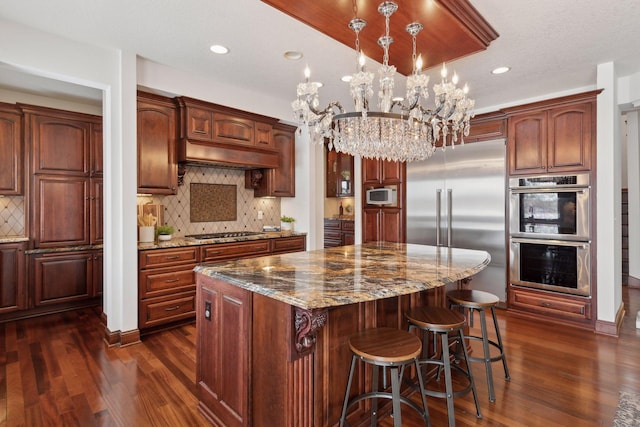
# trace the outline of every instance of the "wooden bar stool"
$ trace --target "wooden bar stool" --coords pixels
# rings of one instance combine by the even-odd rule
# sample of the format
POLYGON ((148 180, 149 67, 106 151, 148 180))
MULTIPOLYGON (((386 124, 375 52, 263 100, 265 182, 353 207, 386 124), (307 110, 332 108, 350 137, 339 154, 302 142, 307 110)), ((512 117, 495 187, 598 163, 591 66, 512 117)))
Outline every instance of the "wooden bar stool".
MULTIPOLYGON (((455 426, 454 398, 472 392, 476 407, 477 417, 482 419, 473 376, 469 364, 466 347, 462 344, 464 366, 457 364, 451 364, 451 355, 449 349, 451 337, 463 343, 463 331, 466 321, 465 316, 456 311, 441 307, 419 307, 406 312, 405 316, 409 323, 409 333, 416 327, 424 332, 424 345, 426 346, 429 333, 434 335, 434 354, 430 357, 424 355, 418 362, 421 367, 432 365, 438 366, 435 378, 439 381, 442 368, 444 370, 445 392, 429 389, 426 384, 424 393, 432 397, 446 398, 449 427, 455 426), (466 386, 458 390, 453 390, 452 369, 461 373, 467 380, 466 386), (440 337, 440 351, 438 348, 437 337, 440 337)), ((430 373, 419 370, 418 380, 422 379, 424 375, 430 373)))
MULTIPOLYGON (((345 426, 347 410, 351 405, 366 399, 372 399, 371 418, 371 426, 377 425, 377 398, 384 398, 392 400, 394 427, 402 427, 400 403, 404 403, 418 412, 423 418, 426 425, 431 426, 425 394, 421 393, 423 409, 406 397, 400 395, 401 377, 400 368, 413 363, 418 370, 418 357, 423 349, 420 339, 406 331, 390 328, 375 328, 364 330, 349 337, 349 345, 353 355, 346 390, 340 421, 340 427, 345 426), (373 366, 373 388, 371 392, 361 394, 349 399, 353 376, 357 359, 373 366), (391 392, 385 391, 379 391, 379 367, 390 368, 391 392)), ((419 386, 421 391, 425 390, 424 385, 420 378, 419 386)))
POLYGON ((472 321, 474 312, 478 312, 480 316, 481 330, 481 336, 465 335, 465 339, 471 339, 481 341, 483 348, 483 357, 469 357, 470 361, 482 362, 485 364, 490 402, 495 402, 495 395, 491 363, 501 360, 503 364, 505 375, 505 379, 509 381, 510 377, 503 345, 496 316, 495 308, 500 299, 495 295, 487 292, 476 290, 455 290, 446 293, 452 307, 461 307, 469 310, 469 317, 472 321), (490 340, 488 336, 485 311, 488 307, 492 315, 497 341, 490 340), (490 350, 490 345, 499 350, 497 355, 492 357, 490 350))

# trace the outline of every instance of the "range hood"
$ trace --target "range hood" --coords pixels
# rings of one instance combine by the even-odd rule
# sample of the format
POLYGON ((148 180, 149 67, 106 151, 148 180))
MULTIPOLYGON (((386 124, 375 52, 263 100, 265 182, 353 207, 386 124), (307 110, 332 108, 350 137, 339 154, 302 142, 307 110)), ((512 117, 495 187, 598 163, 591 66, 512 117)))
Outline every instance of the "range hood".
POLYGON ((276 119, 258 115, 186 97, 177 97, 176 101, 179 109, 179 125, 178 162, 185 163, 207 164, 223 167, 229 167, 242 169, 277 168, 279 164, 279 152, 272 143, 271 134, 272 125, 277 123, 276 119))

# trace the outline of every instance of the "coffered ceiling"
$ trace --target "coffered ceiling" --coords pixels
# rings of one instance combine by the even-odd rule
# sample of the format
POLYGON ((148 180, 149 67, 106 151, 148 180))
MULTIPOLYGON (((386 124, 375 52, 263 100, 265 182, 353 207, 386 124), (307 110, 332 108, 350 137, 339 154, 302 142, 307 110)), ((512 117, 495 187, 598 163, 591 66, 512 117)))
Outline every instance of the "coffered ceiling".
MULTIPOLYGON (((393 42, 390 47, 389 63, 396 66, 399 72, 406 76, 412 72, 412 41, 410 36, 405 30, 408 24, 415 22, 422 24, 424 28, 417 36, 417 54, 421 54, 425 69, 466 56, 485 49, 498 35, 467 0, 429 0, 427 1, 400 1, 398 9, 390 18, 392 25, 390 32, 393 42)), ((361 51, 369 57, 378 58, 382 56, 382 49, 377 42, 379 37, 385 34, 385 20, 378 10, 378 1, 296 0, 261 0, 283 12, 303 22, 334 39, 350 47, 354 47, 355 34, 348 26, 349 21, 355 17, 363 19, 368 23, 359 36, 361 51)))

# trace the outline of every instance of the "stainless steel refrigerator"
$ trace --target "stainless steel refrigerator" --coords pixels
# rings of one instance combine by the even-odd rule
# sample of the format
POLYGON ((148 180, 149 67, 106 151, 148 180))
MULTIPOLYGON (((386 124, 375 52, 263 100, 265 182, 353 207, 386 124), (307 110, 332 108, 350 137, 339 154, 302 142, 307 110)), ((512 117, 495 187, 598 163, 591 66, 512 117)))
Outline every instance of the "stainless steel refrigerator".
POLYGON ((424 161, 407 163, 407 243, 413 243, 485 250, 491 254, 491 262, 487 268, 473 277, 470 288, 492 292, 502 301, 506 301, 505 192, 505 140, 472 143, 436 151, 432 157, 424 161))

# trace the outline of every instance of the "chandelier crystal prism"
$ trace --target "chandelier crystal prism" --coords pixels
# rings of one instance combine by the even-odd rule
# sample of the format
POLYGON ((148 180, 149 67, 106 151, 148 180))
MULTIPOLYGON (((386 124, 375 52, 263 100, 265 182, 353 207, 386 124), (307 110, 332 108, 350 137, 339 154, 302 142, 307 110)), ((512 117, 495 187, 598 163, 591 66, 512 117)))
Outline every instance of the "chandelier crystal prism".
POLYGON ((413 47, 412 56, 413 70, 406 80, 406 97, 402 100, 395 99, 393 93, 396 67, 389 64, 389 47, 394 42, 389 33, 391 15, 399 8, 393 1, 383 1, 377 10, 385 19, 385 34, 377 40, 383 51, 383 61, 378 73, 378 111, 370 111, 370 101, 373 95, 374 73, 366 71, 365 58, 359 47, 359 36, 367 21, 356 17, 350 21, 349 28, 356 34, 355 47, 358 63, 357 68, 350 81, 350 92, 354 105, 354 112, 346 112, 338 101, 330 102, 324 109, 319 109, 318 83, 310 81, 310 69, 305 68, 305 82, 297 84, 297 99, 291 103, 299 133, 302 126, 307 126, 312 143, 322 144, 328 139, 329 149, 355 156, 403 162, 419 161, 430 157, 438 146, 445 148, 448 142, 452 146, 459 140, 464 144, 464 136, 469 136, 470 120, 473 116, 474 100, 467 98, 468 87, 457 88, 458 78, 455 72, 451 80, 447 79, 448 70, 443 63, 441 73, 441 83, 433 85, 434 99, 434 108, 428 108, 422 105, 429 97, 429 76, 422 73, 422 58, 416 55, 416 36, 423 28, 422 24, 416 22, 408 24, 405 30, 412 37, 413 47))

